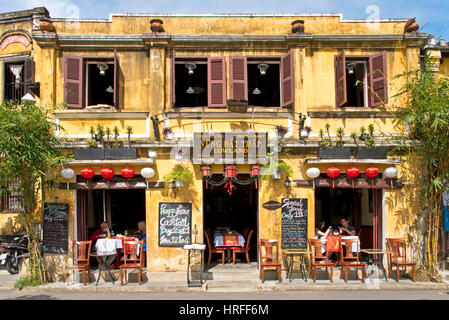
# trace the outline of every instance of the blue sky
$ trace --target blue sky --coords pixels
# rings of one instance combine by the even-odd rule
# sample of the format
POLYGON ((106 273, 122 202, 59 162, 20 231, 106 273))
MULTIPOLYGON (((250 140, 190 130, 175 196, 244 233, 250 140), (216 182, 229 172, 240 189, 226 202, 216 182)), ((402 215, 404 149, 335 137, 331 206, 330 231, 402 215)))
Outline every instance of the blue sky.
POLYGON ((49 0, 45 1, 37 0, 0 0, 0 12, 4 12, 28 9, 35 7, 44 6, 49 10, 51 16, 57 18, 61 17, 102 18, 108 18, 110 13, 217 13, 342 13, 345 19, 394 18, 406 18, 415 17, 422 28, 422 32, 432 33, 436 36, 449 40, 449 0, 377 0, 295 0, 228 0, 224 1, 204 0, 161 0, 157 1, 139 0, 83 0, 79 1, 73 0, 49 0))

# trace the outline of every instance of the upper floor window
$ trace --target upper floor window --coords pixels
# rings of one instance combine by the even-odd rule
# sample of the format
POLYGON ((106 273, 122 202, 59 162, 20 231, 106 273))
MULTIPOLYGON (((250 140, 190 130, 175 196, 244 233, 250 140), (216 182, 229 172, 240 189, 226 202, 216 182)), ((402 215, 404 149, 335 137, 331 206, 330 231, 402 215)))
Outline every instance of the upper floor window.
POLYGON ((5 63, 3 78, 3 82, 4 86, 3 90, 4 94, 4 100, 9 101, 15 103, 21 100, 24 95, 29 91, 28 86, 34 83, 34 67, 33 58, 28 59, 15 62, 5 63))
POLYGON ((347 56, 343 50, 339 55, 335 56, 335 61, 336 103, 337 107, 374 107, 388 103, 387 71, 386 64, 386 52, 370 56, 347 56))
POLYGON ((64 59, 64 99, 70 108, 82 108, 89 106, 105 105, 119 107, 119 88, 120 70, 119 59, 116 52, 113 57, 100 57, 66 56, 64 59))
MULTIPOLYGON (((241 100, 247 100, 249 105, 267 107, 278 107, 290 105, 294 100, 293 65, 293 55, 290 53, 283 57, 230 57, 229 75, 230 79, 230 99, 241 100)), ((197 107, 204 106, 213 107, 226 106, 227 92, 226 73, 226 57, 176 57, 173 51, 172 68, 172 75, 171 104, 175 107, 197 107)))

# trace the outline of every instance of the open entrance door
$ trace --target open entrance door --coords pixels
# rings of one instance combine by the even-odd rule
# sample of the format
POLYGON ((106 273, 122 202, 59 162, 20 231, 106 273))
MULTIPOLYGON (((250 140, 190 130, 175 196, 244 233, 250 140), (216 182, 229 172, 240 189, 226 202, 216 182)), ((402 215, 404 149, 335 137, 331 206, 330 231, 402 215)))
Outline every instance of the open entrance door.
POLYGON ((382 217, 382 189, 360 189, 338 188, 317 188, 315 191, 315 210, 316 223, 323 220, 326 226, 332 226, 334 230, 338 228, 343 217, 349 219, 349 224, 355 227, 356 234, 360 239, 361 249, 370 248, 382 248, 382 228, 383 224, 382 217))
MULTIPOLYGON (((233 182, 233 187, 231 192, 229 189, 229 185, 223 184, 219 186, 214 186, 203 181, 203 227, 205 232, 209 228, 214 239, 217 231, 226 230, 230 230, 242 235, 247 235, 251 229, 253 232, 250 241, 250 247, 249 254, 250 262, 257 262, 258 256, 257 248, 258 232, 258 197, 257 180, 247 185, 240 185, 233 182)), ((245 181, 250 178, 250 174, 237 174, 239 180, 245 181)), ((247 263, 245 254, 240 254, 237 256, 241 261, 241 263, 247 263)), ((223 179, 223 175, 213 175, 211 180, 218 181, 223 179)), ((219 255, 213 255, 211 264, 216 261, 219 255)), ((217 240, 219 245, 225 240, 221 238, 217 240)), ((207 243, 205 238, 203 243, 207 243)), ((206 257, 208 256, 208 252, 206 252, 206 257)))

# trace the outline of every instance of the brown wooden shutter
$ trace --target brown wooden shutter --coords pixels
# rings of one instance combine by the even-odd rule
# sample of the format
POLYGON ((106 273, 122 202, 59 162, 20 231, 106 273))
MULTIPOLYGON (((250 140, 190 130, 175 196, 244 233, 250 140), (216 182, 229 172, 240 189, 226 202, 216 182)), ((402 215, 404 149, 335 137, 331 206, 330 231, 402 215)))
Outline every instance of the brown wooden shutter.
POLYGON ((226 106, 226 57, 208 57, 208 106, 214 107, 215 106, 226 106))
POLYGON ((335 56, 334 60, 335 76, 335 84, 336 106, 341 107, 347 103, 347 94, 346 71, 346 59, 344 49, 339 55, 335 56))
POLYGON ((35 72, 34 71, 34 63, 32 58, 28 58, 30 59, 25 60, 24 65, 24 91, 25 95, 27 93, 33 94, 33 93, 29 88, 29 86, 34 84, 35 83, 34 76, 35 72))
POLYGON ((281 77, 282 83, 281 81, 282 97, 282 107, 288 106, 294 102, 294 66, 293 53, 291 52, 281 58, 281 77))
POLYGON ((170 94, 171 102, 171 107, 174 108, 176 100, 175 89, 175 83, 176 85, 175 78, 175 50, 172 50, 171 67, 171 96, 170 94))
POLYGON ((386 63, 386 51, 383 51, 382 53, 374 55, 369 58, 370 85, 371 87, 369 90, 369 97, 370 107, 375 107, 384 104, 388 102, 387 72, 386 63))
POLYGON ((248 92, 247 57, 231 57, 230 62, 230 93, 231 99, 240 100, 248 100, 248 92))
POLYGON ((116 50, 114 50, 114 85, 113 102, 115 107, 119 109, 120 96, 119 98, 120 88, 120 67, 119 58, 117 54, 116 50))
POLYGON ((66 56, 64 60, 64 99, 67 104, 72 108, 83 108, 84 105, 83 100, 84 93, 83 95, 83 58, 81 57, 70 56, 66 56))

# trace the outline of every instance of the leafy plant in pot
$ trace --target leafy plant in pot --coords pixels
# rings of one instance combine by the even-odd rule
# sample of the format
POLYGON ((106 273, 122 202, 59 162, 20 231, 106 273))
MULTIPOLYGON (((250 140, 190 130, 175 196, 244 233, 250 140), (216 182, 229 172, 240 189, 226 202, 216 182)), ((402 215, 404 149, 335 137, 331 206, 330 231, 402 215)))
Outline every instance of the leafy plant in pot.
POLYGON ((166 139, 171 140, 173 139, 174 135, 174 134, 171 129, 172 128, 166 127, 163 130, 163 134, 166 139))
POLYGON ((356 159, 387 159, 388 147, 375 147, 374 140, 374 125, 370 124, 368 127, 368 134, 364 126, 360 128, 361 134, 359 140, 364 141, 366 147, 358 147, 356 153, 356 159))
MULTIPOLYGON (((119 134, 119 130, 116 125, 113 129, 114 138, 114 142, 112 144, 112 148, 105 149, 105 159, 137 159, 137 152, 136 148, 131 148, 130 145, 131 144, 130 140, 130 136, 132 133, 132 127, 130 126, 127 127, 128 139, 128 148, 121 147, 121 145, 118 141, 119 134)), ((107 127, 106 133, 111 132, 107 127)), ((109 142, 109 135, 107 134, 108 144, 109 142)))
POLYGON ((102 147, 103 147, 103 138, 104 132, 102 126, 98 125, 96 130, 94 126, 90 126, 90 131, 91 138, 88 143, 88 148, 74 148, 74 158, 77 160, 99 160, 104 159, 105 151, 102 147))
POLYGON ((291 166, 286 163, 282 160, 278 160, 276 165, 272 160, 271 162, 271 154, 267 154, 267 158, 269 158, 270 160, 267 164, 263 165, 264 170, 263 171, 262 180, 272 180, 270 179, 278 180, 281 178, 281 174, 284 173, 287 177, 292 175, 293 170, 292 170, 291 166))
POLYGON ((166 186, 167 190, 174 181, 174 187, 178 188, 183 187, 185 183, 191 183, 193 180, 193 173, 188 169, 181 165, 176 165, 172 170, 170 173, 165 176, 164 175, 165 188, 166 186))
POLYGON ((327 134, 327 139, 324 138, 324 131, 320 128, 320 135, 321 139, 320 146, 318 150, 318 155, 320 159, 350 159, 350 148, 346 147, 343 147, 343 143, 344 129, 339 127, 337 130, 337 136, 339 137, 339 141, 336 144, 335 148, 330 134, 330 125, 328 122, 325 127, 327 134))

